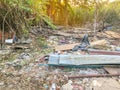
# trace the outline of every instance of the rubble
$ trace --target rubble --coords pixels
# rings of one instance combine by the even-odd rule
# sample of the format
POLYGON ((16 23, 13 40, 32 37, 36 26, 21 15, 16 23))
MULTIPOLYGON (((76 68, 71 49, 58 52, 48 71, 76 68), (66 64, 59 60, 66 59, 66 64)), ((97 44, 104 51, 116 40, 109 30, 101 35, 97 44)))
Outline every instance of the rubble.
POLYGON ((72 82, 73 83, 70 79, 68 82, 68 83, 62 86, 62 90, 73 90, 72 82))
MULTIPOLYGON (((19 90, 17 89, 23 90, 27 90, 25 89, 32 90, 105 90, 103 89, 119 90, 120 86, 119 79, 119 70, 111 68, 107 69, 99 64, 103 63, 101 64, 106 64, 106 62, 112 64, 119 64, 119 56, 120 58, 119 46, 113 45, 114 38, 113 37, 111 42, 111 38, 107 38, 101 37, 103 38, 97 38, 97 40, 92 42, 91 38, 94 38, 90 36, 90 45, 92 45, 87 48, 88 52, 83 53, 81 50, 78 50, 74 52, 73 53, 72 48, 76 45, 80 45, 81 38, 87 31, 79 31, 76 29, 71 31, 67 31, 63 33, 56 35, 55 32, 49 35, 48 34, 52 32, 50 31, 52 30, 48 29, 48 32, 43 32, 43 27, 42 29, 38 28, 33 28, 32 32, 31 33, 35 35, 39 36, 39 33, 46 34, 47 38, 48 48, 47 48, 42 51, 39 51, 42 49, 36 49, 36 47, 31 50, 26 51, 25 49, 23 53, 23 51, 18 53, 16 51, 15 53, 10 51, 1 51, 0 49, 0 53, 3 57, 3 55, 7 55, 9 58, 8 54, 13 54, 14 56, 15 57, 7 61, 3 60, 1 64, 0 71, 0 90, 19 90), (90 61, 89 59, 93 60, 94 59, 95 60, 90 62, 93 64, 97 63, 97 66, 100 66, 100 68, 92 68, 92 65, 89 66, 88 64, 90 61), (79 57, 82 57, 82 59, 85 65, 80 65, 81 61, 78 61, 79 57), (77 62, 75 66, 70 64, 71 63, 71 59, 74 59, 72 63, 73 63, 77 62), (67 56, 67 59, 64 58, 64 56, 67 56), (53 65, 54 64, 58 64, 58 63, 61 65, 53 65), (49 64, 51 60, 52 65, 49 64), (78 35, 77 32, 81 36, 76 36, 78 35), (78 76, 77 78, 73 78, 71 77, 75 77, 78 76), (62 63, 65 61, 66 59, 66 63, 62 63), (105 47, 104 51, 103 47, 105 47), (69 66, 66 65, 69 64, 69 66), (98 77, 100 78, 95 78, 98 77)), ((22 42, 25 43, 29 43, 29 39, 28 42, 24 41, 22 42)), ((88 31, 90 34, 91 32, 88 29, 88 31)))
POLYGON ((108 90, 106 89, 113 90, 119 90, 119 88, 120 84, 114 79, 110 78, 102 79, 104 78, 97 78, 99 79, 95 79, 92 83, 93 85, 93 89, 96 90, 108 90))

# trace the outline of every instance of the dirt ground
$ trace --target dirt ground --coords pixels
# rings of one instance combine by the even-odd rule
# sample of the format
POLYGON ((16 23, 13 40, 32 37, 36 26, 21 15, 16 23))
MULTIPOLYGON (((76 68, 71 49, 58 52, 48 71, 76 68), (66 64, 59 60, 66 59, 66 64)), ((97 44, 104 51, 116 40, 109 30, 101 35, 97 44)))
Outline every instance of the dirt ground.
MULTIPOLYGON (((61 45, 75 43, 80 43, 81 37, 87 32, 89 33, 90 37, 89 36, 90 42, 95 41, 103 39, 107 40, 108 43, 106 43, 103 45, 91 47, 98 50, 102 50, 119 51, 120 43, 119 41, 120 37, 120 33, 111 31, 101 32, 98 33, 96 38, 95 38, 91 35, 91 31, 87 30, 85 33, 84 30, 80 30, 76 28, 73 32, 73 30, 68 30, 64 32, 54 32, 54 34, 48 36, 46 42, 47 43, 43 43, 42 42, 43 46, 47 45, 46 47, 38 48, 38 46, 41 41, 41 39, 39 43, 34 41, 30 44, 30 48, 22 48, 22 50, 17 48, 8 48, 11 46, 6 46, 6 50, 0 50, 0 62, 1 60, 0 68, 0 90, 108 90, 120 90, 120 79, 119 75, 114 77, 113 76, 107 77, 106 76, 102 77, 94 77, 74 78, 68 78, 71 76, 89 75, 110 74, 113 72, 112 74, 120 74, 119 71, 120 70, 119 65, 114 65, 115 68, 118 68, 114 70, 113 66, 109 66, 109 67, 113 69, 105 69, 105 67, 99 67, 99 64, 97 68, 89 67, 84 67, 86 68, 80 67, 75 67, 55 66, 49 66, 48 64, 48 60, 46 55, 49 55, 54 52, 54 47, 57 45, 61 45)), ((60 51, 56 52, 60 54, 60 51)))

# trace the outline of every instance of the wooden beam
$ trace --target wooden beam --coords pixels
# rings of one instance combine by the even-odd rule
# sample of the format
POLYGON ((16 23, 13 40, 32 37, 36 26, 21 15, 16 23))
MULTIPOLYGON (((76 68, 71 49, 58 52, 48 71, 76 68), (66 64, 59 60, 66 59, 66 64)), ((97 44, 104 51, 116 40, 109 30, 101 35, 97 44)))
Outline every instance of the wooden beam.
POLYGON ((75 55, 69 54, 71 55, 60 55, 59 64, 64 65, 107 65, 116 64, 120 64, 120 56, 112 55, 75 55))
MULTIPOLYGON (((68 44, 55 46, 55 51, 70 50, 73 49, 73 48, 75 45, 79 45, 81 43, 76 43, 74 44, 68 44)), ((91 42, 90 46, 92 46, 92 47, 96 45, 106 45, 108 43, 104 38, 103 40, 99 40, 97 41, 91 42)))

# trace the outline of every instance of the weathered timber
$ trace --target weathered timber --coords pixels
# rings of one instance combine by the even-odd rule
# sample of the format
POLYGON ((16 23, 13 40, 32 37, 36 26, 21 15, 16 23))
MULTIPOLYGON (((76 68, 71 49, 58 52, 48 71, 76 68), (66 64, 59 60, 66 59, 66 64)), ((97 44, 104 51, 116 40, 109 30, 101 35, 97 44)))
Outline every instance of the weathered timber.
POLYGON ((115 76, 113 77, 120 76, 120 74, 93 74, 91 75, 86 75, 74 76, 69 76, 68 79, 83 78, 87 78, 96 77, 111 77, 115 76))
POLYGON ((65 64, 70 65, 89 65, 94 64, 92 65, 96 64, 100 64, 98 65, 105 64, 120 64, 120 56, 111 55, 113 56, 109 55, 61 55, 60 57, 59 64, 67 65, 65 64))
MULTIPOLYGON (((74 44, 68 44, 55 46, 55 51, 68 50, 74 49, 72 48, 76 45, 79 45, 81 43, 76 43, 74 44)), ((108 42, 107 41, 103 39, 104 40, 100 40, 92 42, 91 42, 90 46, 101 45, 106 45, 108 42)))
POLYGON ((76 44, 71 44, 59 45, 55 47, 55 51, 68 50, 74 49, 72 48, 76 45, 79 45, 79 43, 74 43, 76 44))
POLYGON ((60 56, 58 55, 50 55, 49 59, 48 64, 53 65, 58 65, 59 64, 59 60, 60 56))
POLYGON ((70 64, 70 66, 73 65, 107 65, 120 64, 120 56, 114 55, 75 55, 69 54, 71 55, 50 55, 49 61, 48 64, 60 65, 64 65, 62 66, 67 65, 69 66, 70 64))
POLYGON ((105 70, 110 74, 120 74, 120 68, 117 68, 113 67, 115 68, 109 67, 104 67, 105 70))
POLYGON ((92 55, 119 55, 120 57, 120 52, 118 51, 111 51, 99 50, 89 50, 89 54, 92 55))

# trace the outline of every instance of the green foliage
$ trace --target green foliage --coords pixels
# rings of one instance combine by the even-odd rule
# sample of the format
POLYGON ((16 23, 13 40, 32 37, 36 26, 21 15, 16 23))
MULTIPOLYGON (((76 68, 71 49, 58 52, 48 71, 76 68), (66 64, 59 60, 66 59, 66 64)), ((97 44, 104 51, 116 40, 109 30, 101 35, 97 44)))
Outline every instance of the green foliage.
POLYGON ((112 3, 105 3, 100 6, 99 5, 98 16, 98 22, 101 21, 105 23, 107 23, 111 25, 119 24, 120 20, 120 7, 119 9, 120 5, 120 2, 118 1, 116 1, 112 3), (114 8, 113 9, 113 7, 114 7, 114 8))
POLYGON ((44 16, 43 19, 45 22, 46 23, 50 26, 48 27, 51 27, 54 31, 56 28, 56 26, 55 26, 50 18, 46 16, 44 16))
POLYGON ((47 44, 45 40, 47 40, 43 37, 38 37, 40 38, 37 38, 38 47, 42 48, 46 46, 47 46, 47 44))
POLYGON ((107 2, 108 1, 104 2, 102 0, 98 0, 98 2, 96 2, 93 0, 0 0, 0 29, 3 30, 7 31, 9 30, 13 31, 13 30, 22 35, 24 32, 26 35, 26 31, 28 32, 30 26, 33 25, 42 25, 40 24, 44 22, 48 25, 53 29, 55 29, 56 28, 54 24, 75 26, 76 25, 83 25, 89 22, 93 23, 95 12, 96 9, 97 13, 97 21, 98 23, 102 21, 103 22, 109 23, 112 24, 117 22, 118 24, 120 21, 120 2, 119 0, 111 3, 107 2))
POLYGON ((82 25, 86 23, 87 22, 91 21, 93 17, 93 13, 94 15, 93 11, 92 11, 88 8, 79 7, 75 7, 74 6, 73 11, 70 12, 70 15, 68 21, 69 19, 69 25, 82 25), (72 22, 71 23, 71 21, 72 21, 72 22))
POLYGON ((115 22, 117 20, 119 20, 119 17, 116 11, 114 10, 108 10, 105 16, 105 20, 106 22, 111 24, 115 22))
POLYGON ((107 1, 97 0, 98 1, 92 0, 48 0, 50 4, 49 8, 47 9, 49 13, 48 14, 56 24, 65 25, 75 26, 87 24, 85 23, 89 22, 94 23, 95 14, 96 12, 97 22, 98 23, 102 21, 108 23, 108 22, 111 23, 119 22, 120 16, 120 1, 117 1, 117 0, 111 3, 110 3, 106 0, 107 1), (116 8, 113 8, 114 7, 116 8))
POLYGON ((29 2, 31 0, 22 0, 24 1, 18 0, 4 0, 0 1, 0 2, 2 6, 0 9, 0 10, 2 13, 0 15, 0 20, 1 18, 0 24, 1 22, 0 26, 1 30, 8 31, 15 31, 18 33, 16 34, 21 34, 23 33, 25 28, 28 29, 29 27, 28 21, 29 22, 27 19, 28 18, 30 13, 31 13, 31 10, 29 2))
POLYGON ((50 20, 44 17, 45 15, 47 18, 46 11, 46 7, 47 1, 45 0, 35 0, 37 1, 31 0, 1 0, 0 3, 0 30, 9 31, 16 31, 18 35, 23 35, 24 32, 24 35, 27 35, 26 32, 28 33, 28 31, 31 25, 41 25, 42 21, 43 20, 51 26, 49 27, 55 28, 55 27, 50 20))

